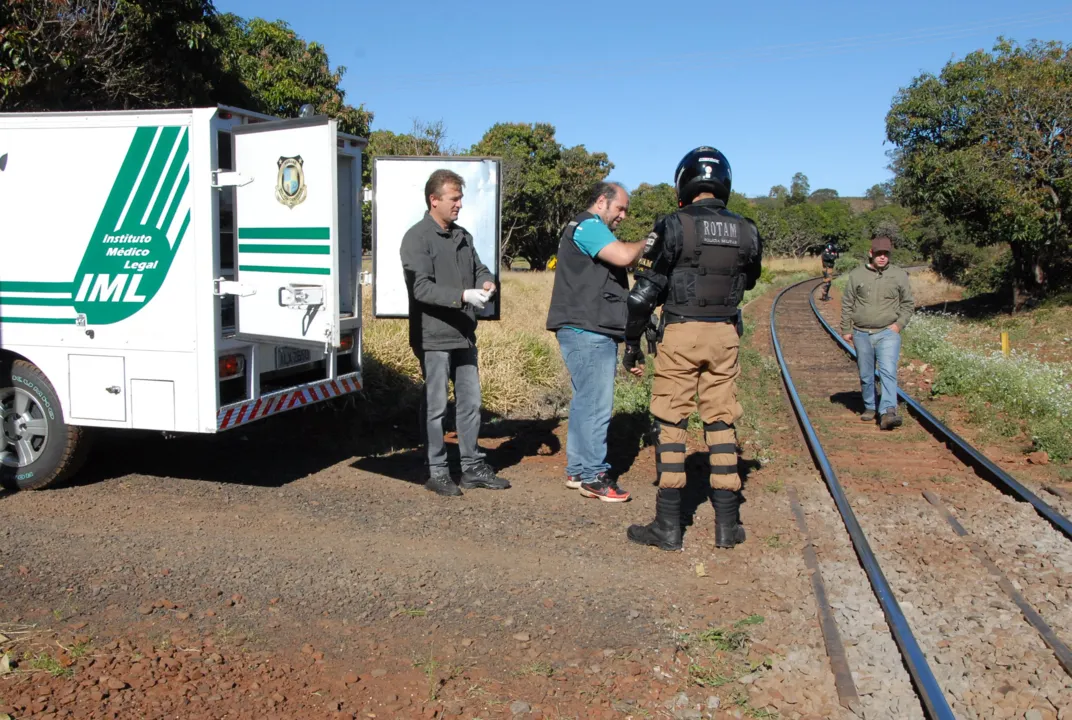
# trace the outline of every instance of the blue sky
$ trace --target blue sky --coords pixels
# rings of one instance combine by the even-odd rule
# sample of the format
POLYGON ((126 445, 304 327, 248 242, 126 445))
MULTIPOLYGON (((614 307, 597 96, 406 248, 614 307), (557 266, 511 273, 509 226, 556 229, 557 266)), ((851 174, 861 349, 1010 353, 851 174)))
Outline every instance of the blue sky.
POLYGON ((977 49, 991 49, 999 34, 1025 44, 1031 38, 1068 41, 1072 35, 1072 3, 1041 0, 1021 6, 993 0, 903 0, 898 3, 823 2, 696 3, 698 11, 685 15, 673 12, 690 6, 681 3, 542 0, 538 2, 344 2, 340 0, 215 0, 218 10, 287 21, 302 37, 325 45, 332 65, 346 65, 343 87, 351 104, 363 104, 375 113, 373 128, 407 132, 415 120, 444 122, 449 142, 468 149, 496 122, 550 122, 560 143, 606 152, 615 166, 610 178, 633 188, 641 182, 669 182, 680 156, 697 145, 713 144, 727 154, 734 172, 734 189, 754 197, 804 171, 813 189, 829 187, 844 195, 860 195, 873 184, 890 178, 883 122, 895 93, 923 71, 938 72, 946 62, 977 49))

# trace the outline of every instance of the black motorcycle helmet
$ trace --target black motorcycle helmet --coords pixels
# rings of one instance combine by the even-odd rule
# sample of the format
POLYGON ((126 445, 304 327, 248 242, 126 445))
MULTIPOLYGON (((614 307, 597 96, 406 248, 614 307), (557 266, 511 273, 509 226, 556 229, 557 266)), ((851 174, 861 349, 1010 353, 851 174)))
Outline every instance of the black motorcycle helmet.
POLYGON ((702 192, 710 192, 724 202, 728 202, 732 183, 732 171, 727 158, 719 150, 709 146, 701 146, 687 153, 679 163, 675 172, 675 186, 680 207, 690 204, 696 196, 702 192))

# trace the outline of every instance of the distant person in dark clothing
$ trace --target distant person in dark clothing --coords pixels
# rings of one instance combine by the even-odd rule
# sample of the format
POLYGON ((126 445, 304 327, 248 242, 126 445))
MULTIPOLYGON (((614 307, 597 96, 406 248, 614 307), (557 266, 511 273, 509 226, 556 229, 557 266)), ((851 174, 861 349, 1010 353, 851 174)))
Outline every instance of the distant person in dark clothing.
POLYGON ((827 302, 830 298, 829 293, 834 273, 836 262, 839 257, 839 251, 835 243, 831 242, 826 244, 821 255, 824 282, 823 286, 824 290, 821 300, 827 302))

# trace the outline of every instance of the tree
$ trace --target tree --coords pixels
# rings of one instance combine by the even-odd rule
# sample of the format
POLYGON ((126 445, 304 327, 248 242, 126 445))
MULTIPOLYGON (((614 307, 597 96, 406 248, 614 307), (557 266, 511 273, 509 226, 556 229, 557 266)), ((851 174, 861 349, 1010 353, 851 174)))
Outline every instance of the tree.
POLYGON ((629 212, 618 228, 617 235, 623 242, 632 242, 644 239, 652 229, 658 217, 671 214, 678 209, 676 193, 672 185, 665 183, 654 185, 643 183, 634 190, 630 197, 629 212))
POLYGON ((787 188, 783 185, 779 184, 779 185, 772 186, 769 192, 768 197, 775 200, 783 201, 787 199, 789 192, 787 188))
POLYGON ((410 132, 397 134, 388 130, 374 130, 369 135, 369 143, 366 153, 369 157, 382 156, 451 156, 461 154, 456 146, 444 144, 447 136, 441 119, 430 124, 414 119, 410 132))
POLYGON ((0 9, 0 109, 11 111, 74 111, 154 108, 211 104, 216 101, 244 97, 241 84, 227 72, 212 41, 221 30, 210 0, 7 0, 0 9))
POLYGON ((945 66, 938 77, 926 72, 897 94, 887 118, 887 137, 895 146, 892 166, 897 175, 897 193, 920 213, 931 210, 965 230, 973 243, 982 247, 1007 243, 1011 251, 1010 278, 1014 307, 1021 308, 1030 297, 1047 292, 1069 247, 1072 193, 1072 151, 1065 133, 1072 125, 1072 50, 1059 42, 1032 42, 1023 48, 1001 38, 990 53, 978 51, 945 66))
POLYGON ((557 249, 559 234, 568 220, 583 208, 588 191, 598 182, 606 178, 613 167, 605 153, 589 153, 582 145, 564 149, 555 139, 555 129, 551 124, 499 123, 488 130, 480 141, 471 148, 471 154, 502 157, 503 193, 501 257, 508 268, 514 258, 525 257, 533 269, 543 269, 557 249))
POLYGON ((298 117, 301 106, 311 104, 317 113, 331 116, 337 120, 339 131, 367 138, 373 115, 362 106, 354 107, 345 102, 345 92, 339 87, 346 68, 340 65, 332 72, 326 51, 320 44, 303 40, 282 20, 271 22, 258 18, 246 20, 231 13, 220 16, 223 32, 216 40, 226 70, 237 76, 250 95, 248 109, 284 118, 298 117))
POLYGON ((873 210, 888 204, 892 201, 892 185, 889 181, 884 183, 877 183, 870 187, 865 193, 865 197, 871 201, 873 210))
POLYGON ((807 176, 800 172, 797 172, 792 179, 788 198, 786 199, 788 204, 798 204, 806 201, 810 193, 810 185, 807 176))
POLYGON ((822 188, 810 193, 808 198, 809 202, 816 203, 823 203, 832 200, 836 200, 839 196, 837 190, 826 188, 822 188))

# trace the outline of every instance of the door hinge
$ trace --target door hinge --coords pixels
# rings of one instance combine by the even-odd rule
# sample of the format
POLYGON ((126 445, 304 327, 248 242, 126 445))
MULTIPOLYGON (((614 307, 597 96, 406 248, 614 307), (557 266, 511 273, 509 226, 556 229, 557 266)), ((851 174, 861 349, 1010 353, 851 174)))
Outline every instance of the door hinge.
POLYGON ((237 172, 221 170, 214 170, 212 173, 212 182, 211 187, 215 188, 232 187, 239 187, 247 185, 253 182, 255 178, 245 176, 237 172))
POLYGON ((302 309, 314 306, 322 306, 324 302, 324 290, 323 286, 292 284, 279 288, 279 306, 297 309, 302 309))
POLYGON ((359 285, 365 286, 373 284, 373 275, 371 271, 362 271, 359 276, 359 285))
POLYGON ((242 284, 238 282, 227 280, 223 278, 213 279, 213 292, 215 296, 232 295, 236 295, 242 297, 248 297, 256 294, 256 289, 242 284))
POLYGON ((363 202, 371 202, 373 198, 373 190, 370 188, 363 188, 363 202))

